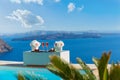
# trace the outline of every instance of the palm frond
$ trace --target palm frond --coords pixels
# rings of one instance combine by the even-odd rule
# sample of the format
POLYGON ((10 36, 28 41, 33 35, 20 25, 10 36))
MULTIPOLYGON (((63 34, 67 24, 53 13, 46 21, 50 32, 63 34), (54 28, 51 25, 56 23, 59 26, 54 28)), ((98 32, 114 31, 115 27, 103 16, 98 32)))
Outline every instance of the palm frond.
POLYGON ((44 78, 43 77, 39 75, 34 73, 35 72, 19 72, 18 75, 18 80, 46 80, 48 79, 44 78))
POLYGON ((120 64, 119 63, 115 64, 113 62, 110 68, 110 80, 120 80, 120 64))
POLYGON ((25 78, 20 72, 18 75, 18 80, 25 80, 25 78))
POLYGON ((74 68, 71 64, 67 63, 66 61, 55 55, 51 55, 53 56, 50 56, 50 59, 51 63, 47 66, 48 70, 49 70, 59 76, 65 80, 84 80, 82 74, 80 74, 80 72, 74 68))
POLYGON ((89 67, 79 58, 77 58, 77 62, 79 63, 82 68, 86 73, 88 76, 87 76, 89 80, 97 80, 96 76, 95 76, 89 67))
POLYGON ((100 59, 94 58, 93 59, 94 62, 97 67, 99 72, 99 76, 100 80, 108 80, 109 78, 108 71, 107 67, 108 63, 111 53, 110 51, 107 55, 107 53, 103 53, 102 57, 100 59))

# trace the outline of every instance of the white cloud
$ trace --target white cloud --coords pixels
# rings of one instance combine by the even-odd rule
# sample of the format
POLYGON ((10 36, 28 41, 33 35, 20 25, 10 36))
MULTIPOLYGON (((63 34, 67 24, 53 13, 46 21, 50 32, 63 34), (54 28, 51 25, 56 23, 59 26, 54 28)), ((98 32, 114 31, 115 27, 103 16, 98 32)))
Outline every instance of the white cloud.
POLYGON ((14 3, 20 3, 18 4, 23 3, 36 3, 42 5, 43 5, 43 0, 9 0, 14 3))
POLYGON ((68 6, 68 12, 70 12, 74 11, 75 7, 76 8, 74 4, 75 3, 69 3, 68 6))
POLYGON ((11 2, 20 4, 21 2, 21 0, 10 0, 11 2))
POLYGON ((56 2, 60 2, 62 0, 53 0, 56 2))
POLYGON ((80 6, 82 7, 78 7, 78 11, 82 11, 84 9, 84 5, 80 6))
POLYGON ((43 0, 23 0, 23 2, 28 3, 33 3, 31 2, 36 3, 37 3, 41 5, 43 5, 43 0))
POLYGON ((13 11, 14 12, 5 18, 7 18, 13 20, 15 20, 21 23, 23 27, 24 26, 26 28, 30 28, 36 25, 43 25, 44 21, 42 17, 41 16, 37 16, 31 13, 31 12, 27 10, 23 10, 17 9, 19 10, 13 11))

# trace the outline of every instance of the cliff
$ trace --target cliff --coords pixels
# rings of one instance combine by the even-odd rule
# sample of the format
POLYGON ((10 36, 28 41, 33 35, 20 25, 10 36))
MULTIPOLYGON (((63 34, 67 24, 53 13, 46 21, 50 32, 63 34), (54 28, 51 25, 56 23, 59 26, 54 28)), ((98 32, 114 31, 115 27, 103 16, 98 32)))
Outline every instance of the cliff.
POLYGON ((1 39, 0 40, 0 53, 8 52, 12 50, 12 48, 5 42, 1 39))

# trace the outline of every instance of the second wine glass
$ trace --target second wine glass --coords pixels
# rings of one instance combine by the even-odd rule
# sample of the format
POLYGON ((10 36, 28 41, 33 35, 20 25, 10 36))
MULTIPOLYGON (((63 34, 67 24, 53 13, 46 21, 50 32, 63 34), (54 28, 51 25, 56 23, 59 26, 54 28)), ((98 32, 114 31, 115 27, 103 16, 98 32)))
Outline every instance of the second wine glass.
POLYGON ((42 47, 44 52, 44 42, 42 42, 42 47))
POLYGON ((46 46, 48 52, 48 47, 49 43, 47 42, 46 41, 46 46))

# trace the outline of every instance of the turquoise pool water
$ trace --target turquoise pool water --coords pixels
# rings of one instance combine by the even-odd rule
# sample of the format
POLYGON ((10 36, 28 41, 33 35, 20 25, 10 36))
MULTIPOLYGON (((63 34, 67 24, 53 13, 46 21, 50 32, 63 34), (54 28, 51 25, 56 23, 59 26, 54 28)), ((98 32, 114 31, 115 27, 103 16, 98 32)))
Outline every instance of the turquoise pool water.
POLYGON ((53 74, 48 70, 44 68, 29 68, 15 67, 1 66, 0 67, 0 80, 17 80, 17 75, 16 74, 22 71, 23 72, 35 72, 33 73, 38 74, 42 77, 47 79, 48 80, 54 80, 52 79, 57 80, 61 80, 60 77, 57 76, 53 74))
MULTIPOLYGON (((55 75, 48 70, 44 68, 27 68, 23 67, 25 68, 21 67, 16 67, 4 66, 0 66, 0 80, 17 80, 17 75, 19 72, 23 72, 21 73, 26 72, 33 72, 37 75, 40 75, 41 77, 46 79, 47 80, 63 80, 61 78, 55 75)), ((86 73, 82 70, 79 71, 83 74, 84 74, 86 73)))

